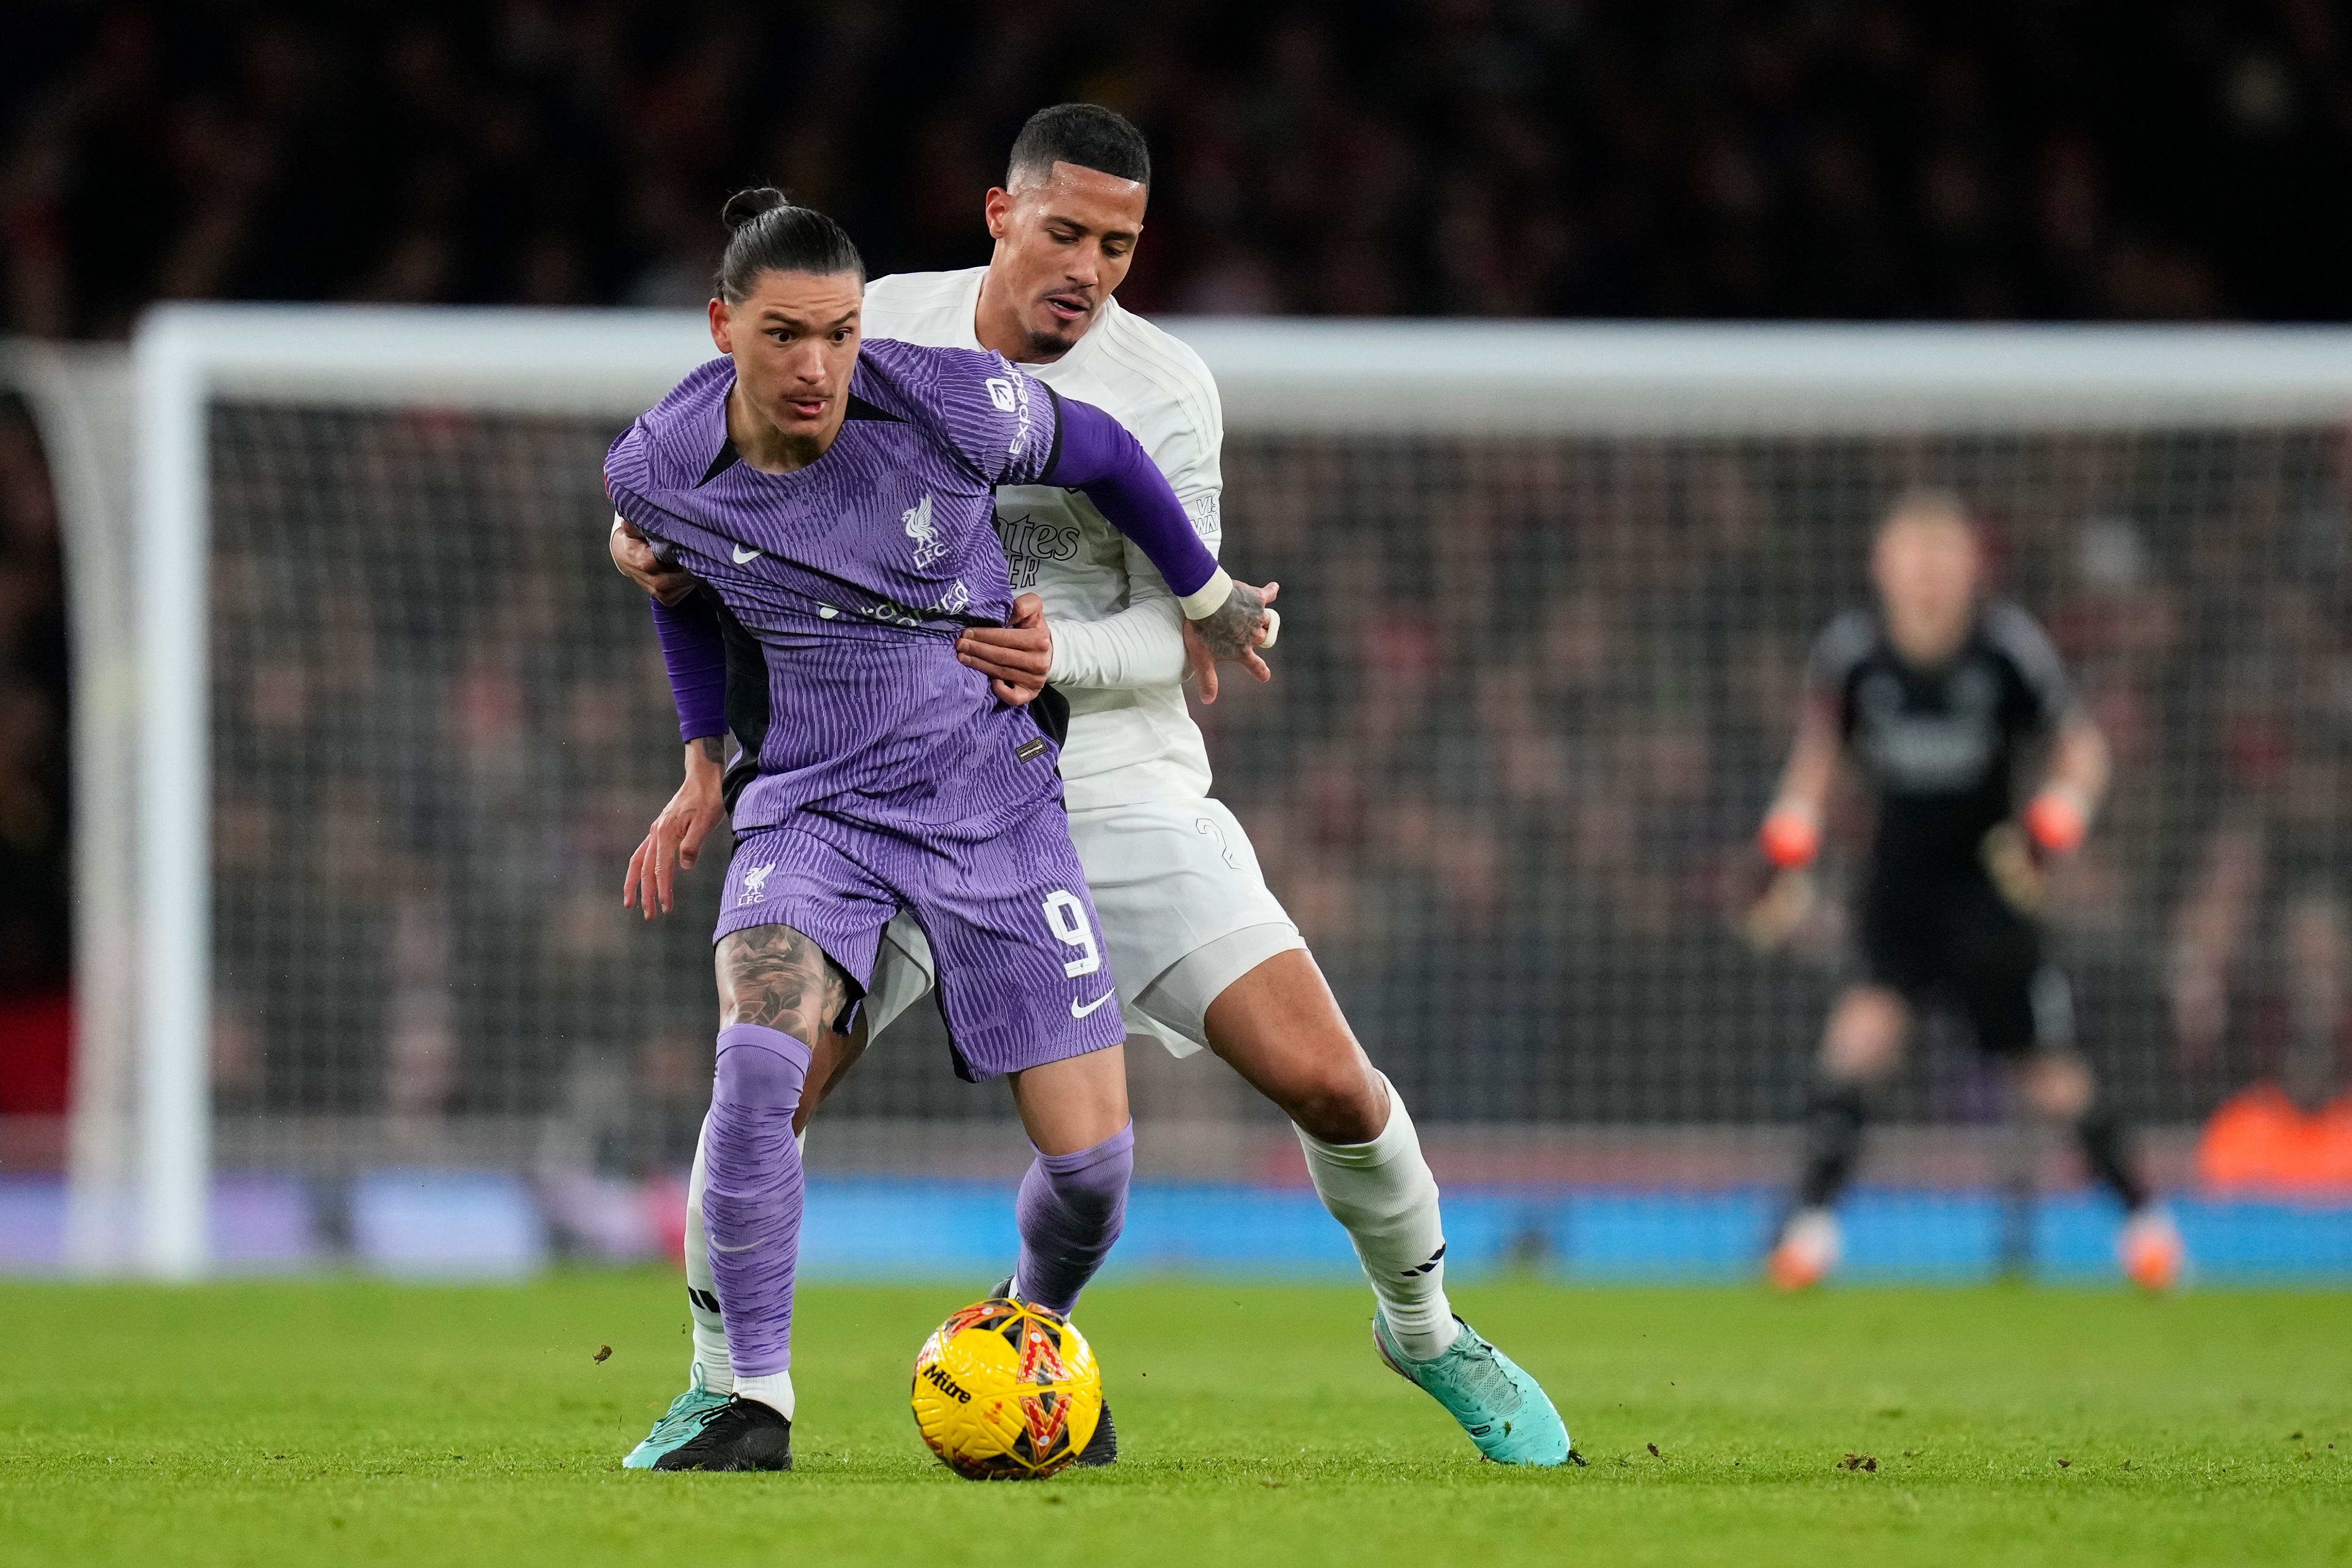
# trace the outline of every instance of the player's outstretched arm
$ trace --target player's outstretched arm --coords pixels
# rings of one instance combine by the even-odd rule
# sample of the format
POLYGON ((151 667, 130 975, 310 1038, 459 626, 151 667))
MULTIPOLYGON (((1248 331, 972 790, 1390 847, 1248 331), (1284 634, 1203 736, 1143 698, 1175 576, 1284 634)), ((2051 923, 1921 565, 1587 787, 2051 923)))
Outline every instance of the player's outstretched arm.
POLYGON ((1275 622, 1268 608, 1279 589, 1276 583, 1261 589, 1234 580, 1201 541, 1168 481, 1130 433, 1102 410, 1073 399, 1057 400, 1060 421, 1057 454, 1040 482, 1082 490, 1108 521, 1139 547, 1168 581, 1210 658, 1241 663, 1262 681, 1271 674, 1256 650, 1269 643, 1275 622))
POLYGON ((1759 850, 1772 870, 1768 887, 1737 916, 1736 928, 1755 950, 1767 953, 1780 947, 1806 922, 1815 906, 1818 892, 1810 868, 1818 852, 1828 797, 1834 781, 1842 750, 1834 706, 1818 692, 1809 696, 1801 718, 1798 736, 1774 799, 1756 838, 1759 850))
MULTIPOLYGON (((1195 679, 1201 702, 1214 703, 1219 689, 1214 656, 1192 622, 1187 620, 1171 590, 1131 539, 1126 546, 1129 603, 1125 609, 1097 620, 1079 620, 1051 626, 1049 681, 1060 689, 1128 689, 1195 679)), ((1271 647, 1275 637, 1271 623, 1257 646, 1271 647)))
POLYGON ((647 919, 674 909, 675 872, 692 868, 707 836, 723 814, 725 650, 717 612, 707 596, 696 593, 675 605, 654 600, 652 615, 664 654, 685 750, 685 779, 632 856, 625 883, 623 907, 640 907, 647 919))
MULTIPOLYGON (((1055 622, 1050 681, 1062 689, 1127 689, 1162 685, 1184 680, 1190 668, 1184 630, 1188 622, 1164 579, 1132 540, 1122 540, 1121 552, 1127 606, 1099 619, 1055 622)), ((1187 514, 1198 518, 1202 509, 1189 502, 1187 514)), ((1202 537, 1214 549, 1213 533, 1202 537)))
POLYGON ((2062 721, 2053 747, 2049 775, 2023 813, 2024 827, 2039 851, 2063 856, 2078 849, 2102 800, 2111 775, 2111 753, 2103 734, 2088 717, 2076 711, 2062 721))
POLYGON ((2051 862, 2072 855, 2081 847, 2106 784, 2110 767, 2108 747, 2099 729, 2078 711, 2069 710, 2058 724, 2048 776, 2014 821, 2002 821, 1986 834, 1980 852, 1986 869, 2005 897, 2021 912, 2039 915, 2048 898, 2047 868, 2051 862))
POLYGON ((701 737, 685 746, 685 779, 633 853, 625 880, 623 907, 639 907, 647 920, 674 910, 676 873, 692 868, 707 838, 725 814, 723 796, 723 743, 719 736, 701 737))
POLYGON ((1771 806, 1759 831, 1758 843, 1764 855, 1775 867, 1786 871, 1808 866, 1818 852, 1822 821, 1840 761, 1842 744, 1834 706, 1818 694, 1807 699, 1794 743, 1771 806))

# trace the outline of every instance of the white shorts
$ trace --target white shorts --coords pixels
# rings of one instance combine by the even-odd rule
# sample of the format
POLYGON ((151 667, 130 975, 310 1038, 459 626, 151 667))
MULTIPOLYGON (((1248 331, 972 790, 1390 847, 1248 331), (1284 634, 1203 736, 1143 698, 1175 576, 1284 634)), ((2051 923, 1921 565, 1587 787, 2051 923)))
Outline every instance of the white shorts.
MULTIPOLYGON (((1198 799, 1101 808, 1069 813, 1071 837, 1087 878, 1130 1035, 1155 1038, 1179 1058, 1204 1049, 1204 1010, 1226 987, 1277 953, 1306 948, 1297 928, 1265 885, 1254 848, 1231 810, 1214 800, 1198 799)), ((885 928, 864 1006, 872 1038, 931 988, 933 965, 928 944, 912 918, 902 912, 885 928)))

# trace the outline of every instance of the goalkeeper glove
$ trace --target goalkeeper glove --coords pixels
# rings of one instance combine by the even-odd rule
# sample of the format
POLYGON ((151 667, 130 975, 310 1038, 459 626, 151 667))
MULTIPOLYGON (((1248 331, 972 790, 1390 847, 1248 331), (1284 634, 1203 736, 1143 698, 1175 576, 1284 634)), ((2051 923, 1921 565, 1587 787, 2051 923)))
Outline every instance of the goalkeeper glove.
POLYGON ((1757 841, 1759 851, 1769 863, 1782 871, 1800 869, 1811 863, 1819 852, 1821 832, 1818 815, 1812 809, 1793 801, 1776 802, 1759 829, 1757 841))
POLYGON ((2045 786, 2031 801, 2022 815, 2023 826, 2037 849, 2052 856, 2070 855, 2080 847, 2088 828, 2088 812, 2080 792, 2062 783, 2045 786))

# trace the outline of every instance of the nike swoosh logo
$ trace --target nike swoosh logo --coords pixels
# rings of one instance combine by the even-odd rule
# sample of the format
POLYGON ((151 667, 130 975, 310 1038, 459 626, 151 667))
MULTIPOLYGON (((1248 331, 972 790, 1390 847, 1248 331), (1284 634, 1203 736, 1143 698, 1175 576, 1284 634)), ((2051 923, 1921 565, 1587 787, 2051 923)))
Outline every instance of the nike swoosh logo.
POLYGON ((734 548, 731 552, 732 558, 736 564, 746 564, 752 560, 760 559, 764 552, 756 549, 747 550, 739 546, 734 548))
POLYGON ((1075 1019, 1083 1019, 1100 1008, 1113 998, 1116 993, 1107 993, 1082 1006, 1074 998, 1070 1005, 1070 1014, 1075 1019))

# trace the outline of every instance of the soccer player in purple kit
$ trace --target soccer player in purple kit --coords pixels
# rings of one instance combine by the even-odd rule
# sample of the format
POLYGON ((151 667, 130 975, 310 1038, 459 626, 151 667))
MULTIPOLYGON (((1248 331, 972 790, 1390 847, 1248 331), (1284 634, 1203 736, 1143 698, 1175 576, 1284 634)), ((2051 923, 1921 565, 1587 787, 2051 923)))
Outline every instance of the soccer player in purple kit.
POLYGON ((1011 612, 1009 572, 992 523, 997 485, 1045 482, 1083 490, 1165 575, 1207 647, 1239 660, 1261 643, 1274 591, 1234 582, 1200 542, 1168 483, 1127 431, 1096 408, 1059 397, 994 353, 859 340, 862 260, 833 221, 765 189, 737 194, 710 324, 721 358, 698 368, 614 443, 604 473, 615 510, 711 591, 654 612, 678 704, 688 771, 718 768, 727 638, 754 641, 769 675, 754 776, 732 806, 737 838, 715 938, 721 1026, 707 1139, 704 1221, 737 1372, 733 1396, 658 1469, 779 1469, 790 1468, 790 1324, 803 1176, 791 1124, 820 1031, 846 1029, 869 978, 880 929, 903 908, 920 921, 938 957, 940 999, 961 1075, 1007 1078, 1037 1156, 1020 1211, 1022 1298, 1066 1312, 1118 1235, 1132 1159, 1118 1014, 1087 885, 1069 841, 1053 746, 1026 708, 1008 706, 955 656, 958 634, 1011 612))

